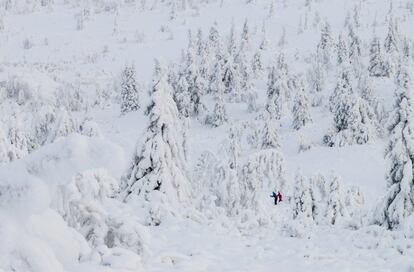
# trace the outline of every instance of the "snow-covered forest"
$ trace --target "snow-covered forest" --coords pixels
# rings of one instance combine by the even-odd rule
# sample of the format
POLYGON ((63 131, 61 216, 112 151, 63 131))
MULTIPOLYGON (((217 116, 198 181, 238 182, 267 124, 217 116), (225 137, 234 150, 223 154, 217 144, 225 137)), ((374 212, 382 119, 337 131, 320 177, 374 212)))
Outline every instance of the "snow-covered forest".
POLYGON ((189 271, 264 271, 362 271, 414 272, 414 0, 4 0, 0 1, 0 272, 189 271))

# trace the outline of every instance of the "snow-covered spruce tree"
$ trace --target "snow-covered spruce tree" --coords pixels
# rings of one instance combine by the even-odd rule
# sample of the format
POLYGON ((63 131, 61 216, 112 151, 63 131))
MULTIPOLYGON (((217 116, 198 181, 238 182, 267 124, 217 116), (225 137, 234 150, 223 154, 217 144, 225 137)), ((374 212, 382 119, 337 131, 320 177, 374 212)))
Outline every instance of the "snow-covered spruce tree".
POLYGON ((313 215, 314 205, 312 195, 312 190, 309 181, 304 178, 301 174, 297 174, 295 178, 295 183, 293 195, 293 201, 294 205, 293 212, 293 219, 309 219, 313 220, 313 215))
MULTIPOLYGON (((209 151, 204 151, 198 160, 194 171, 193 196, 196 207, 204 212, 204 213, 217 207, 224 207, 224 201, 226 197, 225 190, 225 183, 227 175, 226 168, 221 160, 213 153, 209 151)), ((212 217, 215 214, 208 214, 212 217)))
POLYGON ((349 63, 349 55, 347 45, 345 41, 342 36, 343 35, 339 35, 338 40, 336 47, 337 57, 337 63, 338 65, 347 64, 349 63))
POLYGON ((282 104, 281 97, 281 87, 280 89, 278 78, 276 74, 276 67, 271 67, 269 71, 268 77, 267 88, 267 100, 265 108, 270 118, 273 119, 279 120, 281 117, 281 102, 282 104))
POLYGON ((378 37, 374 36, 374 37, 371 42, 370 46, 369 59, 369 63, 368 70, 370 74, 370 76, 375 77, 388 77, 390 76, 390 72, 388 67, 387 66, 381 51, 381 46, 378 37))
POLYGON ((240 42, 240 50, 249 50, 251 47, 251 41, 249 29, 248 20, 246 19, 244 23, 243 28, 241 35, 240 42))
POLYGON ((233 100, 237 102, 247 102, 249 96, 255 92, 252 85, 252 78, 251 80, 252 74, 251 65, 249 60, 247 56, 247 50, 246 43, 241 43, 239 50, 234 60, 235 63, 240 84, 240 93, 233 93, 234 97, 233 100))
POLYGON ((361 40, 358 35, 355 31, 353 23, 348 26, 348 57, 349 61, 352 65, 353 71, 357 74, 362 70, 365 68, 363 64, 363 62, 361 58, 362 57, 361 40))
POLYGON ((195 46, 195 50, 197 58, 199 58, 200 68, 199 66, 200 73, 203 78, 208 78, 209 74, 209 60, 207 54, 206 48, 206 44, 204 40, 203 35, 202 29, 198 29, 197 34, 197 36, 195 46))
POLYGON ((246 140, 248 144, 252 149, 256 149, 260 148, 261 144, 262 127, 258 124, 258 119, 262 116, 260 116, 251 121, 247 121, 245 124, 244 130, 246 134, 246 140))
POLYGON ((251 63, 251 69, 255 77, 257 78, 261 76, 264 69, 263 65, 262 56, 260 51, 256 51, 252 58, 251 63))
POLYGON ((237 50, 237 46, 235 28, 235 24, 233 19, 231 25, 231 26, 228 37, 227 46, 228 53, 230 56, 234 56, 236 54, 237 50))
POLYGON ((222 39, 220 34, 218 30, 217 23, 214 23, 210 28, 208 38, 206 43, 206 47, 207 55, 211 57, 209 58, 214 58, 217 60, 222 60, 224 51, 222 47, 222 39))
POLYGON ((365 117, 369 115, 367 113, 366 104, 360 102, 361 100, 352 88, 348 72, 346 67, 341 73, 334 91, 330 98, 330 108, 334 116, 334 128, 324 138, 324 143, 330 146, 340 146, 356 144, 365 144, 373 138, 375 134, 375 129, 373 129, 373 125, 370 119, 365 117))
POLYGON ((361 226, 362 224, 362 213, 365 202, 364 197, 361 191, 358 187, 354 186, 347 190, 345 200, 345 205, 351 220, 354 222, 350 222, 353 226, 357 228, 361 226))
POLYGON ((320 174, 316 174, 318 175, 315 175, 310 178, 311 188, 312 197, 314 205, 313 210, 313 216, 314 220, 318 223, 323 221, 325 218, 325 213, 327 200, 329 193, 328 187, 329 185, 327 179, 324 175, 320 174))
POLYGON ((261 149, 276 149, 280 148, 279 131, 278 133, 277 125, 275 121, 271 119, 267 119, 265 122, 264 127, 262 132, 261 149))
POLYGON ((239 71, 237 65, 236 65, 233 57, 226 54, 225 59, 224 65, 223 67, 224 71, 223 76, 223 80, 225 87, 225 93, 229 94, 231 100, 235 100, 237 98, 239 101, 241 98, 241 88, 242 90, 241 76, 239 75, 239 71))
POLYGON ((181 117, 187 118, 190 117, 191 113, 193 107, 192 106, 191 96, 189 92, 189 88, 187 80, 183 73, 180 73, 176 86, 174 90, 174 94, 173 97, 176 104, 181 117))
POLYGON ((143 205, 148 211, 148 223, 157 225, 161 222, 163 215, 172 209, 177 208, 190 202, 190 185, 187 173, 187 169, 184 151, 184 142, 182 128, 182 124, 178 116, 178 111, 175 103, 170 94, 169 87, 167 83, 165 72, 161 71, 159 77, 155 82, 152 92, 152 101, 147 111, 150 121, 147 131, 144 137, 144 142, 141 149, 136 152, 129 170, 124 179, 122 191, 125 201, 131 201, 135 199, 142 201, 143 205))
POLYGON ((318 58, 314 58, 316 59, 313 62, 312 67, 308 70, 307 75, 307 80, 310 94, 312 94, 312 100, 311 102, 312 106, 319 106, 322 104, 323 100, 322 91, 324 87, 325 81, 325 76, 323 67, 318 58))
POLYGON ((54 142, 57 138, 61 137, 65 137, 73 133, 81 132, 80 131, 80 125, 78 121, 71 113, 71 112, 62 107, 60 107, 55 114, 56 114, 55 121, 52 126, 48 134, 47 140, 48 144, 54 142))
POLYGON ((237 215, 240 210, 240 185, 237 173, 234 169, 230 169, 228 165, 226 165, 212 153, 208 151, 204 151, 196 166, 194 178, 194 188, 193 192, 195 206, 202 211, 204 215, 212 218, 223 213, 228 216, 232 216, 237 215))
POLYGON ((399 51, 399 47, 400 37, 398 30, 398 27, 393 18, 390 18, 389 24, 388 27, 388 32, 384 42, 384 46, 386 53, 391 54, 395 53, 399 51))
POLYGON ((262 32, 262 36, 261 41, 259 47, 260 50, 264 50, 268 49, 269 45, 269 41, 268 41, 266 32, 265 23, 263 23, 262 32))
POLYGON ((290 79, 288 65, 286 61, 285 56, 283 53, 279 53, 277 57, 276 64, 276 69, 277 83, 279 87, 281 96, 283 100, 281 100, 285 103, 290 103, 292 89, 290 88, 289 87, 289 81, 290 79))
POLYGON ((333 39, 331 33, 331 28, 328 22, 326 21, 321 31, 321 37, 319 42, 317 48, 318 55, 324 65, 330 65, 331 52, 333 43, 333 39))
POLYGON ((379 224, 383 225, 390 229, 398 229, 403 223, 405 218, 414 213, 414 191, 413 172, 414 150, 414 125, 413 98, 412 94, 413 88, 409 64, 403 62, 397 74, 397 89, 395 93, 395 103, 394 110, 390 119, 390 123, 388 127, 390 135, 386 156, 390 163, 387 176, 388 191, 382 202, 377 208, 375 221, 379 224))
POLYGON ((211 115, 207 116, 206 120, 206 124, 208 124, 214 127, 218 127, 222 125, 226 122, 227 122, 227 115, 226 106, 223 97, 222 93, 217 93, 215 97, 215 103, 213 111, 211 115))
POLYGON ((220 60, 215 62, 214 67, 212 67, 212 72, 209 79, 209 84, 207 92, 213 94, 221 93, 225 93, 225 87, 223 77, 224 79, 224 60, 220 60))
POLYGON ((335 176, 333 176, 329 185, 328 199, 325 216, 329 223, 333 225, 339 223, 344 217, 348 219, 349 215, 347 209, 346 209, 343 197, 341 194, 342 192, 340 187, 339 178, 335 176))
POLYGON ((21 116, 14 113, 10 117, 8 128, 8 132, 6 136, 9 148, 8 155, 11 161, 22 158, 34 150, 35 150, 36 146, 35 142, 31 135, 29 130, 27 129, 27 125, 24 121, 21 116))
POLYGON ((123 70, 121 78, 121 113, 125 113, 138 110, 140 108, 140 104, 139 91, 136 81, 135 69, 134 65, 127 65, 123 70))
POLYGON ((230 127, 228 134, 228 140, 229 138, 228 147, 228 152, 229 156, 228 161, 229 168, 237 172, 239 168, 239 162, 241 154, 241 133, 240 128, 236 125, 232 124, 230 127))
POLYGON ((353 9, 353 23, 357 29, 358 28, 360 27, 360 20, 361 22, 360 17, 359 8, 361 8, 356 5, 355 5, 353 9))
POLYGON ((247 104, 247 111, 251 113, 252 112, 256 112, 258 109, 257 98, 258 100, 258 94, 256 90, 254 89, 252 85, 251 84, 245 96, 245 101, 247 104))
POLYGON ((287 42, 286 37, 286 29, 283 25, 282 32, 282 33, 280 37, 278 42, 278 46, 281 48, 284 48, 287 42))
POLYGON ((366 110, 365 114, 366 114, 365 118, 371 119, 373 125, 378 128, 379 134, 383 134, 381 132, 380 124, 383 119, 385 119, 386 115, 384 107, 377 99, 372 88, 372 83, 371 79, 368 74, 368 71, 360 75, 358 79, 358 85, 357 87, 360 94, 362 100, 361 103, 366 103, 366 105, 363 105, 366 110))
POLYGON ((411 42, 408 40, 406 36, 405 36, 402 41, 401 52, 403 58, 409 59, 413 56, 411 54, 412 46, 411 42))
POLYGON ((188 117, 191 116, 197 116, 204 111, 204 106, 201 101, 201 97, 206 89, 206 82, 200 74, 200 72, 195 52, 193 48, 189 48, 186 57, 186 61, 179 74, 179 77, 174 95, 174 98, 177 104, 178 109, 182 116, 188 117))
POLYGON ((309 103, 307 93, 307 91, 304 83, 302 79, 298 84, 297 94, 296 95, 294 100, 293 111, 292 109, 293 117, 293 121, 292 125, 295 130, 298 130, 310 123, 312 122, 312 119, 310 115, 309 107, 309 103))
POLYGON ((348 28, 348 33, 349 47, 348 45, 349 51, 349 57, 352 62, 354 62, 359 59, 359 58, 361 55, 361 41, 354 29, 353 25, 349 25, 348 28))

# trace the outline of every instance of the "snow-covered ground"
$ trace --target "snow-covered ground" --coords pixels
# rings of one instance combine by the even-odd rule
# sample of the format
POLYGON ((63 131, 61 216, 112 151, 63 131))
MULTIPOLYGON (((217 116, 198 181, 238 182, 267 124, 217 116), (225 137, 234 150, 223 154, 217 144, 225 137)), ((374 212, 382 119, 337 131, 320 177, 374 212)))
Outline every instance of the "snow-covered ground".
MULTIPOLYGON (((414 271, 414 226, 407 223, 400 230, 390 231, 372 222, 374 210, 387 191, 388 161, 384 154, 389 141, 386 129, 387 115, 394 107, 394 78, 373 78, 373 96, 385 110, 380 133, 367 143, 329 147, 323 143, 323 138, 333 126, 333 116, 329 109, 329 96, 334 90, 340 70, 336 64, 336 51, 326 72, 322 94, 309 90, 311 100, 323 97, 323 104, 310 107, 311 122, 299 130, 292 129, 292 100, 284 101, 282 118, 277 123, 280 147, 276 154, 283 154, 283 163, 272 161, 265 170, 277 176, 260 176, 253 196, 245 196, 255 207, 246 207, 245 203, 234 209, 226 210, 230 204, 216 204, 238 196, 233 188, 231 171, 222 165, 232 156, 229 132, 236 130, 241 136, 236 183, 243 184, 241 172, 249 170, 249 162, 260 161, 259 139, 252 136, 262 127, 267 97, 267 68, 252 81, 258 96, 258 110, 250 112, 247 104, 226 100, 228 120, 218 127, 206 126, 202 117, 185 119, 185 144, 186 172, 191 187, 190 204, 168 207, 160 225, 148 223, 144 204, 135 199, 129 202, 124 194, 125 178, 148 135, 149 117, 145 112, 152 99, 150 94, 154 77, 154 59, 158 58, 172 70, 170 62, 181 65, 189 43, 189 30, 194 40, 200 28, 206 40, 213 25, 220 32, 222 46, 226 47, 232 24, 234 24, 237 46, 245 21, 250 29, 250 57, 266 37, 268 44, 261 52, 264 66, 274 66, 280 53, 285 55, 290 74, 307 79, 325 23, 329 23, 333 39, 337 40, 340 33, 347 35, 346 21, 358 20, 356 31, 361 40, 363 69, 367 70, 370 43, 374 32, 382 42, 387 34, 391 14, 398 22, 398 31, 409 39, 409 46, 413 51, 414 18, 412 1, 326 0, 206 0, 180 1, 136 0, 34 1, 4 0, 0 4, 0 271, 56 272, 61 271, 296 271, 414 271), (298 189, 295 180, 298 173, 306 177, 306 184, 317 184, 318 177, 338 181, 341 188, 338 205, 345 205, 346 214, 331 224, 331 219, 321 213, 312 222, 291 217, 298 189), (134 65, 141 106, 139 110, 121 114, 121 75, 125 65, 134 65), (285 200, 276 207, 269 196, 273 190, 282 190, 285 200), (209 188, 220 176, 222 169, 227 183, 209 188), (357 192, 357 205, 348 199, 350 192, 357 192), (208 152, 215 155, 205 163, 201 159, 208 152)), ((209 113, 215 105, 210 93, 201 98, 209 113)), ((333 202, 332 196, 322 196, 317 209, 324 209, 323 198, 333 202)), ((160 206, 167 205, 171 198, 160 196, 160 206)))

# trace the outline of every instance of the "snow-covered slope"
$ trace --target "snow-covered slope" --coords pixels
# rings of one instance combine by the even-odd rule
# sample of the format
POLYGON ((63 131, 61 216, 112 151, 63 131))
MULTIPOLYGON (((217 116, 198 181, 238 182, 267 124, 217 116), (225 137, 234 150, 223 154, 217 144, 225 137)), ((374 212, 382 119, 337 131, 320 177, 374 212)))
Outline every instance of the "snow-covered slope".
POLYGON ((414 88, 409 78, 414 57, 413 31, 414 7, 412 1, 278 0, 92 0, 78 1, 56 0, 26 1, 0 0, 0 246, 0 271, 305 271, 414 271, 414 215, 412 95, 414 88), (270 194, 282 192, 283 200, 276 207, 270 194))

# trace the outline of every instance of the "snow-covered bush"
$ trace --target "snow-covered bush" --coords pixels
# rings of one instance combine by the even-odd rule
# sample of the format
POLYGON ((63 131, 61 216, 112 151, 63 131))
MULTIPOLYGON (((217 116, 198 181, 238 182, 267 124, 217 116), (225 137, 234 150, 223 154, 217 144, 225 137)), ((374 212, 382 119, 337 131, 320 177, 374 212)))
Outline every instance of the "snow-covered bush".
POLYGON ((69 183, 60 186, 54 201, 57 210, 69 225, 79 231, 91 245, 92 247, 96 248, 104 245, 109 248, 121 247, 132 251, 140 255, 148 253, 148 238, 145 229, 133 218, 126 216, 120 212, 115 212, 117 209, 122 210, 122 206, 125 204, 114 198, 118 188, 118 182, 103 169, 91 169, 78 174, 69 183))

